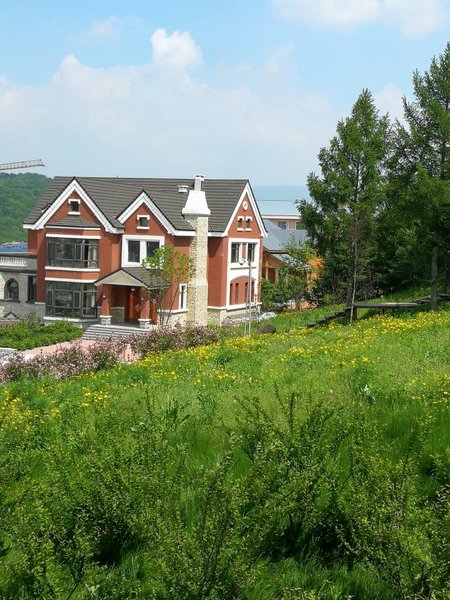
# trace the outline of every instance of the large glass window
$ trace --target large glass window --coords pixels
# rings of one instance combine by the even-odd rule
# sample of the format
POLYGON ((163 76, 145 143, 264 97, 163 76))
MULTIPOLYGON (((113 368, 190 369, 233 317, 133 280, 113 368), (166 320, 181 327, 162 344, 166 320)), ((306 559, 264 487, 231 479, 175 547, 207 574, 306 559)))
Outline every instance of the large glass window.
POLYGON ((140 256, 140 241, 138 240, 128 240, 128 262, 131 262, 140 264, 141 261, 140 256))
POLYGON ((91 268, 98 268, 98 256, 99 240, 95 239, 81 238, 48 238, 47 246, 48 250, 48 266, 53 266, 65 268, 74 268, 78 269, 91 268))
POLYGON ((46 297, 46 315, 51 316, 69 318, 91 318, 97 316, 96 299, 96 287, 92 284, 86 284, 58 281, 47 282, 46 297))
POLYGON ((134 263, 137 265, 141 265, 142 261, 146 258, 153 256, 155 250, 160 247, 160 242, 156 240, 150 240, 128 239, 127 244, 127 263, 134 263))

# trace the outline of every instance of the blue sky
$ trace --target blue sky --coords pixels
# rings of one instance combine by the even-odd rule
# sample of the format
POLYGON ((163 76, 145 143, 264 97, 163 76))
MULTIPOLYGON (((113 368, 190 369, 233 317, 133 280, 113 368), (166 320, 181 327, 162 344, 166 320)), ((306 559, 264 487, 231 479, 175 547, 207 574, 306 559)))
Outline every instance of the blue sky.
POLYGON ((338 120, 348 115, 361 89, 370 88, 381 113, 401 118, 401 97, 412 98, 411 78, 414 70, 426 71, 432 58, 443 52, 450 29, 450 0, 196 0, 134 0, 22 1, 0 0, 0 162, 42 158, 47 166, 38 171, 47 175, 186 177, 199 173, 212 178, 249 178, 253 186, 304 186, 309 171, 317 169, 317 152, 333 137, 338 120))

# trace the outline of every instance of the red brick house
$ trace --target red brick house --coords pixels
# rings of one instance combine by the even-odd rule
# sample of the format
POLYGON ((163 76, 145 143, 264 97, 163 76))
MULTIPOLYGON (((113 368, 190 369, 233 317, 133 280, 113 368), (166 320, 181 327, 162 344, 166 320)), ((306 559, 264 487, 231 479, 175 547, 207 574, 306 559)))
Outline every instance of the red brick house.
POLYGON ((149 273, 140 263, 158 247, 169 244, 193 257, 196 276, 189 282, 180 284, 171 318, 172 322, 220 323, 227 317, 244 312, 249 298, 254 305, 259 304, 263 241, 266 231, 248 180, 207 180, 197 176, 192 179, 113 178, 91 177, 55 177, 23 225, 28 231, 28 253, 36 256, 36 301, 33 308, 45 316, 46 321, 65 318, 85 323, 99 321, 104 324, 135 324, 145 328, 156 321, 157 315, 145 287, 149 281, 149 273))

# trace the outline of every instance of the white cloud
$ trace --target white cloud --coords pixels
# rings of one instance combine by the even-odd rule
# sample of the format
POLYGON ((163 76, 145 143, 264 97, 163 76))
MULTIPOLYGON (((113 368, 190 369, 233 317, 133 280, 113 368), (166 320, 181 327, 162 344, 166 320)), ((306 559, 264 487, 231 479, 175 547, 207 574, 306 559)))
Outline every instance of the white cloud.
POLYGON ((282 58, 289 55, 289 48, 283 49, 257 71, 249 65, 218 69, 205 80, 194 78, 185 70, 180 78, 180 69, 196 63, 202 54, 189 35, 177 34, 174 38, 159 30, 155 46, 161 49, 160 41, 169 40, 170 49, 174 40, 182 40, 181 49, 194 49, 177 57, 174 68, 161 68, 167 59, 172 66, 171 52, 159 54, 148 65, 102 69, 83 64, 73 55, 66 56, 48 84, 41 87, 21 86, 0 78, 0 123, 3 144, 13 158, 41 156, 47 166, 47 175, 110 175, 162 177, 187 176, 201 172, 210 177, 248 177, 255 184, 303 182, 308 171, 313 169, 319 146, 326 144, 335 126, 336 117, 327 101, 319 95, 311 96, 294 91, 289 85, 291 72, 281 69, 282 58))
POLYGON ((379 91, 374 96, 374 102, 381 115, 388 113, 391 121, 395 119, 403 120, 403 104, 402 99, 404 94, 399 87, 392 83, 388 83, 379 91))
POLYGON ((349 27, 363 23, 377 20, 379 18, 380 0, 314 0, 314 3, 310 0, 274 0, 275 6, 278 7, 282 16, 287 19, 303 21, 324 27, 349 27))
POLYGON ((326 28, 351 28, 367 23, 384 22, 399 28, 403 34, 415 37, 427 35, 441 25, 443 20, 449 13, 447 0, 313 0, 272 0, 280 12, 281 16, 287 19, 300 21, 326 28))
POLYGON ((101 21, 96 20, 92 22, 88 36, 89 38, 99 42, 113 40, 119 37, 118 19, 113 16, 101 21))
POLYGON ((178 69, 185 69, 196 65, 202 63, 202 53, 188 32, 182 32, 176 31, 168 36, 165 29, 157 29, 154 33, 151 38, 153 49, 153 63, 156 65, 178 69))

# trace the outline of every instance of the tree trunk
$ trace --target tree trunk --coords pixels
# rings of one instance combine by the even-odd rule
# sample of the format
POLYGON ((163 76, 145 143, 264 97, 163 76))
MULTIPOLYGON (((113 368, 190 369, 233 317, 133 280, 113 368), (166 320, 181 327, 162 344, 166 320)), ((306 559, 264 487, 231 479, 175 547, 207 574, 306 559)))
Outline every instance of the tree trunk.
POLYGON ((351 247, 351 253, 349 270, 348 274, 347 285, 346 306, 351 307, 350 314, 350 325, 354 319, 353 306, 355 298, 356 290, 357 268, 357 253, 358 249, 356 240, 353 240, 351 247))
POLYGON ((438 246, 435 242, 432 247, 431 268, 431 279, 430 302, 430 310, 434 311, 438 310, 438 292, 437 285, 438 263, 438 246))
POLYGON ((445 259, 445 290, 444 288, 445 293, 449 293, 450 291, 450 250, 448 250, 445 259))

